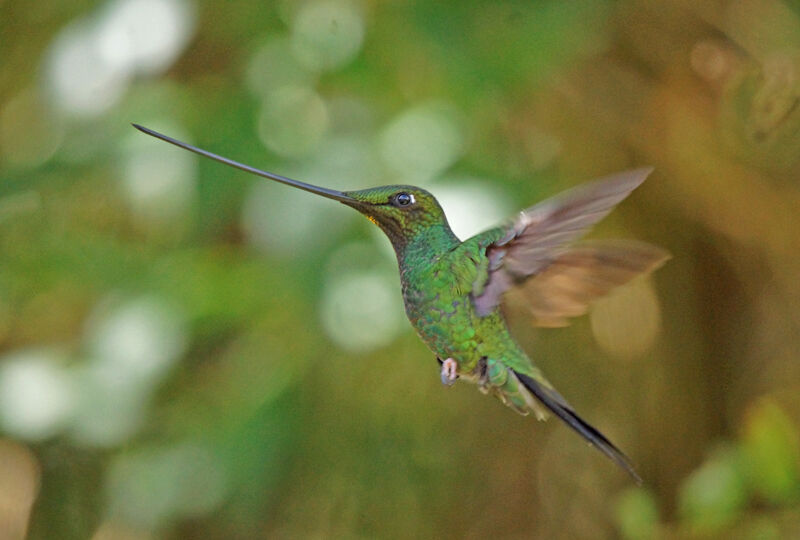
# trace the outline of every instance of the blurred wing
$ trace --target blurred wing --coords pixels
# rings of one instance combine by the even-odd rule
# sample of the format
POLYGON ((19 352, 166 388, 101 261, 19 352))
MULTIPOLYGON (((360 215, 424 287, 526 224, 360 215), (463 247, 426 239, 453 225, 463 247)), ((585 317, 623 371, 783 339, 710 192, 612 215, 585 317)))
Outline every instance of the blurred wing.
POLYGON ((507 227, 505 235, 487 246, 488 274, 485 282, 476 284, 473 295, 476 310, 479 315, 487 315, 498 305, 504 292, 516 285, 541 272, 560 256, 569 244, 584 234, 641 184, 653 169, 643 168, 612 175, 572 189, 540 203, 524 211, 507 227))
POLYGON ((614 288, 626 283, 635 277, 656 270, 671 256, 665 250, 643 242, 627 240, 612 241, 596 241, 581 243, 566 249, 545 269, 508 293, 519 298, 508 299, 518 305, 524 305, 529 311, 535 325, 552 327, 565 326, 568 318, 585 314, 593 301, 605 295, 614 288))

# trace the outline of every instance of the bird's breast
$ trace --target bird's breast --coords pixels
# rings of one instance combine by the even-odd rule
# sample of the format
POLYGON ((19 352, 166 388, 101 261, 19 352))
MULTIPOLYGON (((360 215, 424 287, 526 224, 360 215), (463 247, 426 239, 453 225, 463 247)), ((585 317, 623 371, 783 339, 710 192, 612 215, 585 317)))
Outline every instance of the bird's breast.
POLYGON ((407 316, 420 337, 439 358, 455 358, 462 369, 471 369, 471 364, 476 364, 479 357, 479 341, 473 319, 475 315, 469 296, 456 294, 454 284, 439 276, 431 275, 427 283, 403 280, 403 295, 407 316))

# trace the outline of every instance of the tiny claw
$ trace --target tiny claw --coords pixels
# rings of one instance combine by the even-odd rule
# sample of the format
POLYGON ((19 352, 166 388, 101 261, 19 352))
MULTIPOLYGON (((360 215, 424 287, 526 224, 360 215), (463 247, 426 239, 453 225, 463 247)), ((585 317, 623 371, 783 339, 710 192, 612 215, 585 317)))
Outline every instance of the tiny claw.
POLYGON ((457 363, 453 358, 448 358, 442 362, 441 376, 442 384, 446 386, 452 386, 456 381, 458 377, 457 372, 457 363))

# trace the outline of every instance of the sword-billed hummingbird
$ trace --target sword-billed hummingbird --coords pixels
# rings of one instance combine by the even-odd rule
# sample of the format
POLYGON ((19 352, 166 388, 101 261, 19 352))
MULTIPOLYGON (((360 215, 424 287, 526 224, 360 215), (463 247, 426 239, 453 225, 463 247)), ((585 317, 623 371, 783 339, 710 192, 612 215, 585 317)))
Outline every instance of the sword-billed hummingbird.
POLYGON ((478 234, 462 242, 453 233, 437 200, 427 191, 410 185, 391 185, 345 192, 319 187, 247 166, 172 138, 133 123, 140 131, 185 149, 245 171, 341 202, 363 214, 387 235, 397 256, 406 313, 415 330, 440 362, 442 383, 451 386, 458 378, 476 384, 483 393, 491 394, 523 416, 532 412, 541 420, 551 411, 630 474, 638 482, 642 482, 625 455, 598 430, 579 417, 512 338, 502 311, 504 296, 515 291, 523 294, 534 323, 543 326, 566 325, 566 319, 586 313, 591 302, 636 276, 657 269, 669 256, 664 250, 645 243, 629 241, 574 243, 644 181, 652 169, 639 169, 620 173, 574 188, 523 211, 508 222, 478 234))

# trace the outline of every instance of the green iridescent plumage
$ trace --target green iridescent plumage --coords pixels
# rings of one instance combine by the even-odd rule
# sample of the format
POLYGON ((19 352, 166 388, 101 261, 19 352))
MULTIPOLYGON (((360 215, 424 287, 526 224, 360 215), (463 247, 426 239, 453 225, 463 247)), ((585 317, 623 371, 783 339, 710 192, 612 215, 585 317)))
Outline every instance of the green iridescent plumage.
POLYGON ((644 169, 626 172, 578 187, 520 213, 515 219, 462 242, 453 233, 439 204, 431 194, 419 187, 398 185, 343 192, 322 188, 249 167, 170 138, 137 125, 144 132, 181 147, 241 169, 286 184, 339 201, 355 209, 379 226, 390 240, 397 256, 406 313, 414 328, 442 364, 442 382, 453 382, 457 378, 477 384, 480 390, 493 395, 521 414, 535 413, 541 420, 551 411, 639 481, 627 458, 602 434, 579 417, 512 338, 502 312, 503 301, 510 295, 523 295, 534 323, 549 326, 565 324, 566 319, 584 313, 593 300, 640 274, 656 269, 668 256, 663 250, 640 242, 573 243, 643 181, 650 171, 644 169))

